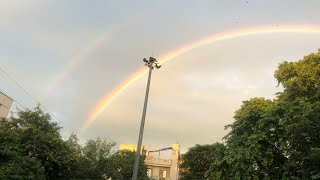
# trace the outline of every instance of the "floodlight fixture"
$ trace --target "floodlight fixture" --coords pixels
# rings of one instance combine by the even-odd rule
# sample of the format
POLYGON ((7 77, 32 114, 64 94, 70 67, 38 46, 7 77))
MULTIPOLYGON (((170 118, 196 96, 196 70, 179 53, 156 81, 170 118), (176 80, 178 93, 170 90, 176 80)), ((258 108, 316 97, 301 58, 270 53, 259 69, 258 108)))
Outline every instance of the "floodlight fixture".
POLYGON ((149 61, 155 63, 153 62, 157 62, 157 60, 155 58, 151 57, 150 56, 149 61))
POLYGON ((148 63, 148 60, 145 58, 142 60, 146 63, 148 63))

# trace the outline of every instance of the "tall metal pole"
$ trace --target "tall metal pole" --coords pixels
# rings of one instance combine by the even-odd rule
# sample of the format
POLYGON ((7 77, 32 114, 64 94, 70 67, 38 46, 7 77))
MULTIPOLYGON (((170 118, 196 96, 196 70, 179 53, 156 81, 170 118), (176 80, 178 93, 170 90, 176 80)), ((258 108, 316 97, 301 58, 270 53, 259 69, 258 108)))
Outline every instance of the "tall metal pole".
POLYGON ((150 57, 149 61, 148 61, 145 59, 143 60, 149 68, 148 80, 146 90, 145 98, 142 116, 140 127, 138 142, 138 143, 134 165, 133 171, 132 180, 137 180, 139 163, 140 156, 142 143, 144 129, 147 106, 149 93, 151 78, 153 68, 155 67, 159 69, 162 66, 158 65, 158 64, 155 58, 150 57))

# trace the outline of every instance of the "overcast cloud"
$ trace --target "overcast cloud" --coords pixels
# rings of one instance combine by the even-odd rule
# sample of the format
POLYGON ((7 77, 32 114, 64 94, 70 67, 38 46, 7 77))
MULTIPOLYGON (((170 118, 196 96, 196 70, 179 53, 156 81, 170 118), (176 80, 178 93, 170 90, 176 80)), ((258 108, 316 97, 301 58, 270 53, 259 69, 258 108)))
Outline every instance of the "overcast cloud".
MULTIPOLYGON (((77 132, 90 111, 101 99, 124 79, 143 65, 142 58, 154 55, 156 58, 169 51, 182 45, 218 32, 261 25, 304 24, 320 25, 318 9, 320 2, 296 0, 280 1, 275 0, 255 1, 230 0, 226 1, 122 1, 50 1, 30 0, 26 1, 0 0, 0 67, 5 70, 36 98, 40 100, 57 76, 62 73, 68 64, 77 57, 85 52, 82 63, 74 67, 71 72, 42 104, 64 128, 62 134, 67 137, 71 132, 77 132)), ((195 49, 167 63, 160 69, 153 73, 144 137, 144 144, 151 148, 168 146, 178 141, 184 150, 196 144, 220 142, 227 133, 223 126, 233 122, 234 111, 238 109, 242 101, 255 97, 273 98, 275 93, 281 90, 273 77, 273 73, 279 63, 285 60, 298 60, 320 48, 320 34, 296 33, 276 33, 274 34, 249 36, 222 41, 195 49)), ((99 136, 118 143, 136 144, 137 140, 147 77, 143 77, 123 92, 94 122, 86 131, 78 135, 83 141, 99 136)), ((0 71, 0 89, 25 106, 31 108, 37 104, 0 71)))

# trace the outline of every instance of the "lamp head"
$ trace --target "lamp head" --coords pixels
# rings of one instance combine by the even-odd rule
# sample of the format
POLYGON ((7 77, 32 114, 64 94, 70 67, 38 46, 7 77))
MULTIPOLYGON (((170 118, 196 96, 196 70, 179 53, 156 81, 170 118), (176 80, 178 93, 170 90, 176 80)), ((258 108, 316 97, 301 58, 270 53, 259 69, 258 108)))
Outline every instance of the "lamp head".
POLYGON ((151 57, 150 56, 149 61, 155 63, 153 62, 157 62, 157 60, 155 58, 151 57))

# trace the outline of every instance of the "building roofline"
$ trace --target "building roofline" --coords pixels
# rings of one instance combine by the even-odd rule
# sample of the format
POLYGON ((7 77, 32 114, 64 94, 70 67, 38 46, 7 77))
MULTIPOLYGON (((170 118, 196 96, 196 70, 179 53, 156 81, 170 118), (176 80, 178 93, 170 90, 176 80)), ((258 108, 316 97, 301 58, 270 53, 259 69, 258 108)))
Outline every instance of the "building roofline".
POLYGON ((13 101, 15 101, 13 99, 1 90, 0 91, 1 95, 2 94, 13 101))

